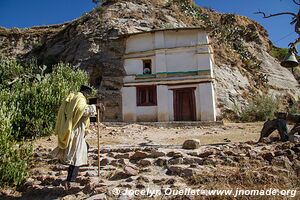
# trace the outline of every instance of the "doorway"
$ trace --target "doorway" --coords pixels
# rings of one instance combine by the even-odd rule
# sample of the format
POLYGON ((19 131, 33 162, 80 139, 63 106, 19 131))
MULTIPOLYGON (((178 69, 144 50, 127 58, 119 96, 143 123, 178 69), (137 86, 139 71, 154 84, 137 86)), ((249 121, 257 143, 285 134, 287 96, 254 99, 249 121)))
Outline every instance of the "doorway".
POLYGON ((195 97, 195 93, 194 95, 195 88, 182 88, 178 89, 174 89, 173 92, 173 99, 174 105, 173 103, 174 111, 174 120, 177 121, 195 121, 196 119, 196 114, 195 97))

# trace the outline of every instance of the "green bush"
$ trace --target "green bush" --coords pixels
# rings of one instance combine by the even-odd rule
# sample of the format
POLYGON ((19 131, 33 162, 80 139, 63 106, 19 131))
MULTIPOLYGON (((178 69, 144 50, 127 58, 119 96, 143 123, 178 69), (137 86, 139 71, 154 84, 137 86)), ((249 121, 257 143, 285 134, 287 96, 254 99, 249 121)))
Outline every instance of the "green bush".
POLYGON ((50 135, 54 128, 58 109, 63 98, 71 91, 78 91, 81 84, 86 84, 88 80, 87 74, 80 70, 74 69, 69 65, 60 63, 48 69, 46 66, 38 66, 35 61, 28 64, 20 64, 14 59, 4 58, 0 58, 0 150, 0 187, 5 186, 20 186, 26 178, 29 160, 32 154, 32 150, 31 145, 26 144, 23 139, 31 139, 45 135, 50 135))
MULTIPOLYGON (((11 134, 12 129, 11 128, 16 109, 15 107, 8 107, 5 102, 0 102, 0 131, 1 129, 0 138, 0 158, 1 156, 0 163, 0 187, 7 186, 17 186, 21 185, 24 181, 27 174, 27 164, 32 154, 32 149, 30 145, 26 145, 23 141, 18 143, 14 139, 11 134)), ((0 96, 7 92, 5 91, 1 91, 0 96)))
POLYGON ((287 54, 288 53, 288 49, 286 48, 281 48, 273 47, 271 51, 271 55, 281 61, 287 54))
MULTIPOLYGON (((288 48, 280 48, 273 46, 271 50, 271 55, 276 58, 280 61, 282 61, 284 58, 288 53, 288 48)), ((296 56, 296 57, 299 61, 300 57, 299 56, 296 56)))
POLYGON ((56 115, 60 104, 62 100, 69 92, 78 90, 81 84, 86 84, 88 80, 87 74, 80 70, 75 70, 69 65, 61 63, 53 66, 51 70, 47 70, 46 66, 41 67, 36 64, 36 62, 32 62, 27 65, 21 65, 15 60, 4 58, 0 60, 0 74, 3 78, 0 83, 0 89, 8 91, 0 96, 0 100, 6 102, 8 106, 12 106, 16 107, 14 118, 12 124, 12 134, 16 139, 27 138, 32 138, 51 134, 55 124, 56 115), (45 73, 45 71, 52 71, 50 73, 45 73))
POLYGON ((269 118, 273 118, 276 111, 277 111, 278 107, 278 101, 274 100, 271 96, 263 95, 261 96, 255 97, 245 108, 241 110, 240 119, 244 122, 264 121, 269 118))
POLYGON ((294 102, 292 106, 290 106, 288 112, 292 114, 295 114, 299 115, 300 113, 300 106, 299 102, 294 102))

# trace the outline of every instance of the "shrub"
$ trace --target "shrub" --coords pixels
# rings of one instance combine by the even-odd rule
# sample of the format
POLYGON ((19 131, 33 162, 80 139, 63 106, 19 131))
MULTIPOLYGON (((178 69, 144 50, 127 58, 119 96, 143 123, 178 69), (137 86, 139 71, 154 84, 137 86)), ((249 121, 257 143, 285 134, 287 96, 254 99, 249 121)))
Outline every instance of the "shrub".
POLYGON ((15 60, 4 58, 0 62, 0 70, 3 78, 0 83, 0 89, 8 91, 0 96, 0 100, 7 102, 7 105, 11 107, 16 107, 14 118, 12 124, 12 134, 16 139, 25 138, 32 138, 51 134, 55 124, 56 115, 60 104, 62 100, 69 92, 78 90, 81 84, 86 84, 88 80, 86 73, 80 70, 75 70, 69 65, 60 63, 52 67, 52 70, 47 70, 46 66, 41 67, 36 64, 36 62, 32 62, 27 65, 21 65, 15 60), (50 71, 50 73, 45 73, 45 71, 50 71))
MULTIPOLYGON (((0 138, 0 158, 1 156, 0 163, 0 187, 7 186, 17 186, 21 185, 24 181, 27 175, 27 164, 32 154, 32 150, 31 146, 26 144, 22 142, 17 143, 14 139, 11 134, 12 128, 11 130, 12 123, 14 116, 15 111, 15 107, 8 107, 5 102, 0 102, 0 131, 1 129, 0 138)), ((5 92, 1 91, 0 96, 5 92)))
POLYGON ((289 113, 294 114, 295 114, 299 115, 300 113, 300 106, 299 102, 295 102, 294 104, 293 102, 293 105, 289 107, 289 113))
POLYGON ((63 98, 71 91, 78 91, 81 84, 86 84, 88 80, 86 73, 78 69, 74 69, 69 65, 61 63, 51 67, 50 71, 46 66, 38 66, 34 61, 24 65, 20 64, 14 59, 4 58, 0 58, 0 150, 0 187, 5 186, 21 186, 27 175, 28 162, 32 154, 32 147, 22 140, 27 138, 31 139, 40 136, 51 134, 55 124, 57 111, 63 98))
POLYGON ((278 107, 278 101, 274 100, 271 96, 263 95, 261 96, 255 97, 245 108, 241 110, 240 119, 244 122, 264 121, 269 118, 273 118, 276 111, 277 111, 278 107))
POLYGON ((288 49, 286 48, 282 48, 272 47, 271 51, 271 55, 281 61, 287 54, 288 53, 288 49))
MULTIPOLYGON (((288 48, 280 48, 273 46, 271 50, 271 55, 276 58, 280 61, 284 59, 284 58, 288 53, 288 48)), ((296 56, 296 57, 299 61, 300 57, 299 56, 296 56)))

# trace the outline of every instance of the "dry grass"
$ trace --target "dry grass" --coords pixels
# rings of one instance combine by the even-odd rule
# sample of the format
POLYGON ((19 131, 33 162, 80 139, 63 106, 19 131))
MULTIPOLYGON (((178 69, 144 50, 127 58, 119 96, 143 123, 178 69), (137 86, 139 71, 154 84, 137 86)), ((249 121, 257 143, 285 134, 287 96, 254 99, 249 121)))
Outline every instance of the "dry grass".
MULTIPOLYGON (((283 190, 283 189, 290 190, 298 188, 300 183, 297 177, 293 175, 291 176, 286 176, 286 174, 281 173, 276 176, 263 169, 265 168, 257 169, 249 169, 245 171, 241 170, 241 168, 227 168, 223 165, 222 168, 218 168, 218 170, 210 174, 208 173, 198 174, 195 176, 188 179, 189 186, 195 189, 200 188, 216 190, 216 189, 227 190, 258 190, 278 189, 283 190)), ((230 196, 213 196, 209 197, 202 197, 198 199, 208 199, 206 200, 215 199, 252 199, 266 200, 271 198, 276 200, 283 199, 291 199, 283 196, 241 196, 237 198, 230 196)), ((300 195, 298 194, 294 199, 299 199, 300 195)))

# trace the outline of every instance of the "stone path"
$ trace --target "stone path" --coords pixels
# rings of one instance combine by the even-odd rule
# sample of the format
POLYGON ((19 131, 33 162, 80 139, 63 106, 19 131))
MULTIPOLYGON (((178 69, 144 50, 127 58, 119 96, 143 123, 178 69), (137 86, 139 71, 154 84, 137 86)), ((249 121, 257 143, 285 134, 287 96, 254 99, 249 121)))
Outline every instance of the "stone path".
MULTIPOLYGON (((97 149, 93 148, 89 150, 89 166, 80 167, 80 172, 75 184, 69 190, 65 190, 62 185, 67 176, 67 166, 59 164, 57 160, 49 159, 49 152, 53 149, 49 148, 37 147, 34 154, 33 166, 30 171, 31 174, 24 187, 22 199, 123 199, 132 199, 133 197, 112 194, 113 189, 117 188, 121 191, 127 188, 140 190, 149 188, 152 190, 159 190, 163 191, 166 188, 179 188, 190 187, 194 188, 205 187, 203 188, 220 187, 225 188, 242 186, 247 187, 266 187, 273 184, 277 186, 283 186, 290 189, 296 187, 300 174, 300 144, 292 143, 272 142, 267 140, 262 143, 256 144, 252 142, 209 146, 202 146, 198 149, 190 150, 186 150, 182 149, 178 146, 154 146, 147 147, 131 146, 110 146, 102 147, 101 152, 101 165, 100 178, 98 178, 97 171, 97 149)), ((157 199, 171 199, 175 196, 156 196, 157 199)), ((143 199, 147 196, 137 196, 136 199, 143 199)), ((193 196, 189 196, 188 199, 193 199, 193 196)))

